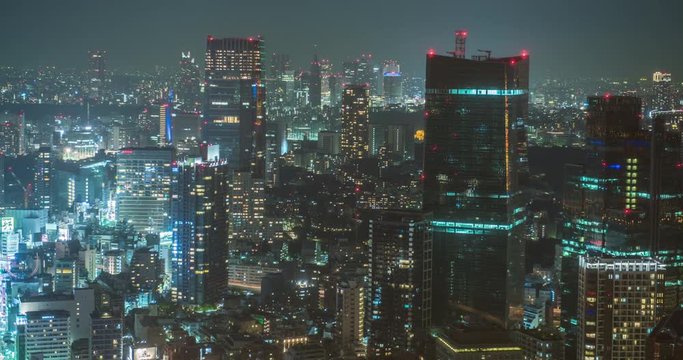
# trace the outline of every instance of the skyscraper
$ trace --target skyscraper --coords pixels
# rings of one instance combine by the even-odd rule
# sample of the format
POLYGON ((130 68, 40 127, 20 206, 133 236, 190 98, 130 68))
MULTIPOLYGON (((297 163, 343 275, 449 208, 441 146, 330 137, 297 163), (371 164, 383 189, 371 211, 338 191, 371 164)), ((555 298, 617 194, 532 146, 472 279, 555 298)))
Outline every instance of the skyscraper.
POLYGON ((347 161, 351 161, 363 159, 368 155, 369 137, 368 129, 369 123, 369 116, 368 112, 369 102, 369 89, 367 85, 350 85, 345 85, 342 100, 342 119, 341 150, 343 155, 347 161))
POLYGON ((38 149, 35 168, 34 171, 34 207, 48 209, 48 211, 52 211, 52 191, 53 175, 54 171, 53 166, 53 154, 50 146, 43 146, 38 149))
POLYGON ((179 72, 175 88, 176 101, 181 109, 188 111, 194 111, 200 108, 201 101, 200 98, 200 86, 201 80, 199 68, 190 52, 181 52, 181 58, 179 64, 179 72))
POLYGON ((263 41, 260 37, 240 38, 215 38, 210 35, 207 40, 205 75, 204 124, 202 131, 203 140, 211 144, 219 144, 221 157, 227 160, 232 169, 250 170, 255 178, 263 178, 265 170, 265 110, 264 106, 265 88, 262 79, 262 61, 263 41))
POLYGON ((169 101, 159 106, 159 125, 158 146, 166 146, 172 144, 173 139, 172 124, 173 111, 172 102, 172 98, 169 101))
POLYGON ((431 233, 428 219, 423 213, 402 211, 381 211, 374 215, 369 223, 369 282, 366 314, 368 318, 368 355, 374 358, 389 358, 403 352, 417 352, 417 343, 429 327, 431 319, 431 262, 432 254, 431 233))
POLYGON ((562 278, 562 301, 564 327, 570 327, 576 314, 577 268, 580 256, 587 253, 598 256, 650 255, 649 205, 650 167, 650 139, 646 131, 641 130, 641 100, 635 97, 606 95, 589 97, 586 118, 585 158, 582 164, 567 165, 563 210, 566 218, 563 239, 562 278))
POLYGON ((364 308, 366 299, 363 284, 357 281, 344 281, 337 285, 337 321, 340 344, 339 345, 344 356, 355 355, 356 352, 361 351, 365 331, 364 323, 365 321, 365 315, 364 308))
POLYGON ((680 245, 680 241, 683 237, 683 164, 683 129, 680 114, 662 114, 657 115, 653 120, 653 127, 651 137, 651 164, 650 185, 648 190, 649 200, 650 239, 652 256, 667 266, 668 279, 667 286, 678 295, 678 299, 671 299, 676 304, 683 302, 683 265, 679 260, 683 255, 683 249, 680 245))
POLYGON ((254 243, 258 243, 263 240, 263 224, 265 213, 265 184, 263 179, 254 178, 247 172, 233 172, 228 192, 229 220, 229 228, 228 237, 231 249, 229 250, 245 250, 250 248, 254 243))
POLYGON ((87 91, 91 97, 97 101, 101 101, 105 94, 106 87, 108 86, 109 79, 107 74, 106 63, 107 52, 103 50, 94 50, 89 52, 88 57, 89 61, 88 76, 88 87, 87 91))
POLYGON ((311 63, 310 68, 309 93, 310 103, 312 107, 316 108, 320 108, 321 104, 321 84, 322 80, 321 73, 321 63, 318 58, 317 54, 315 54, 311 63))
POLYGON ((173 235, 173 266, 172 297, 175 302, 190 304, 218 303, 227 285, 228 221, 227 214, 228 168, 225 163, 202 163, 182 162, 173 168, 173 186, 172 213, 173 235))
POLYGON ((520 225, 525 221, 524 204, 518 182, 519 156, 516 124, 528 116, 529 57, 525 54, 506 58, 477 57, 471 60, 437 55, 432 50, 427 54, 426 85, 426 112, 423 209, 433 214, 433 319, 445 319, 449 301, 455 304, 459 313, 467 313, 495 319, 502 324, 520 320, 522 316, 524 249, 520 225))
POLYGON ((171 164, 174 159, 174 150, 170 148, 125 148, 118 151, 116 159, 116 207, 117 219, 126 220, 132 224, 136 231, 151 233, 167 232, 170 228, 169 219, 170 207, 171 164))
POLYGON ((579 266, 578 345, 577 359, 645 359, 646 343, 649 332, 657 323, 664 305, 664 267, 653 259, 607 259, 581 257, 579 266))
POLYGON ((394 61, 388 61, 384 63, 383 76, 383 94, 385 105, 393 105, 401 103, 403 93, 402 88, 402 78, 398 62, 394 61))
POLYGON ((670 73, 658 72, 653 73, 653 86, 652 84, 653 95, 651 107, 651 110, 658 111, 666 111, 673 110, 676 106, 675 102, 674 85, 672 82, 672 78, 670 73))

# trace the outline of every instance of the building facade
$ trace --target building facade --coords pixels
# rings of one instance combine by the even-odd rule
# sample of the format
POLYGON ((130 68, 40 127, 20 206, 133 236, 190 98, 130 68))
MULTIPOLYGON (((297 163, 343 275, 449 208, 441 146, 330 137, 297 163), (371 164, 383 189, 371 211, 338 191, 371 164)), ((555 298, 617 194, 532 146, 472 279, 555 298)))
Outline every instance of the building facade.
POLYGON ((476 314, 503 324, 522 320, 524 244, 520 229, 525 220, 524 205, 518 179, 524 158, 523 142, 519 142, 528 110, 529 60, 527 55, 503 58, 484 57, 471 60, 438 55, 431 52, 427 54, 424 157, 424 187, 423 210, 433 213, 433 243, 434 247, 433 278, 434 319, 445 319, 450 302, 456 305, 460 313, 476 314))

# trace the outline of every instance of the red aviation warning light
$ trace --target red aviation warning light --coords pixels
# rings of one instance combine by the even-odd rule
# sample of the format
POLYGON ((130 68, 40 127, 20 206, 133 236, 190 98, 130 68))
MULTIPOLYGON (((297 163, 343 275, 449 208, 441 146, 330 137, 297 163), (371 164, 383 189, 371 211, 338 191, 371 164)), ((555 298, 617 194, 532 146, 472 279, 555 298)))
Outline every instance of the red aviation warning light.
POLYGON ((432 48, 430 48, 427 52, 428 57, 430 57, 430 58, 435 56, 436 55, 436 51, 432 48))
POLYGON ((528 50, 523 49, 522 51, 521 49, 521 57, 525 59, 528 58, 529 54, 528 50))

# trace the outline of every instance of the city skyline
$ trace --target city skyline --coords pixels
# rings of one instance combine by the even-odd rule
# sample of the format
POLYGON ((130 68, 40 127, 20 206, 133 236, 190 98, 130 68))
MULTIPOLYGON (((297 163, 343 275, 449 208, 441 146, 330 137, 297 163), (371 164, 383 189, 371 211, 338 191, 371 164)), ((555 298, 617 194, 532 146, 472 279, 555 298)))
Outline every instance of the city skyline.
POLYGON ((670 0, 643 3, 635 0, 618 2, 618 13, 613 2, 595 3, 585 0, 562 3, 525 2, 521 4, 496 0, 481 5, 432 1, 428 4, 405 1, 363 3, 356 0, 324 3, 301 1, 294 4, 269 1, 258 9, 260 22, 241 15, 252 10, 249 2, 216 3, 208 1, 185 3, 175 0, 162 2, 154 0, 140 4, 136 2, 94 3, 79 1, 63 4, 26 1, 3 4, 0 13, 0 32, 10 35, 0 38, 0 47, 5 55, 0 66, 32 66, 87 67, 87 52, 93 49, 108 50, 111 68, 126 70, 150 69, 157 65, 167 66, 176 65, 179 52, 190 50, 198 60, 202 58, 204 39, 210 34, 220 37, 263 35, 269 55, 274 52, 291 54, 295 65, 306 68, 314 52, 338 64, 369 52, 377 59, 397 59, 405 72, 420 76, 424 67, 424 53, 431 48, 442 54, 453 49, 452 31, 463 28, 470 32, 468 57, 478 49, 495 49, 494 55, 514 54, 525 48, 534 56, 533 82, 560 74, 567 77, 605 75, 619 77, 641 77, 658 70, 681 74, 683 66, 674 60, 683 56, 683 50, 671 45, 681 33, 675 16, 683 10, 683 4, 670 0), (345 26, 352 18, 354 26, 345 26))
POLYGON ((677 43, 679 5, 670 0, 613 2, 463 1, 284 2, 146 1, 42 3, 30 0, 0 6, 0 122, 0 360, 73 359, 178 360, 423 360, 670 360, 683 358, 683 326, 676 326, 683 309, 683 90, 677 43))

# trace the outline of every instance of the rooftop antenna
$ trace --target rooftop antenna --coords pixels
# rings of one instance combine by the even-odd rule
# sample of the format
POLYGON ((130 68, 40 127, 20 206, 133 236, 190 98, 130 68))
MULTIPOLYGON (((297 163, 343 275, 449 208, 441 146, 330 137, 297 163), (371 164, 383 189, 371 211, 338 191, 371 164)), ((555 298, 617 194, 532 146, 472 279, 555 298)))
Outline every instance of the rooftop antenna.
POLYGON ((456 58, 461 59, 465 59, 466 49, 466 40, 469 33, 465 30, 460 29, 455 32, 455 47, 454 51, 450 52, 456 58))

